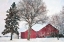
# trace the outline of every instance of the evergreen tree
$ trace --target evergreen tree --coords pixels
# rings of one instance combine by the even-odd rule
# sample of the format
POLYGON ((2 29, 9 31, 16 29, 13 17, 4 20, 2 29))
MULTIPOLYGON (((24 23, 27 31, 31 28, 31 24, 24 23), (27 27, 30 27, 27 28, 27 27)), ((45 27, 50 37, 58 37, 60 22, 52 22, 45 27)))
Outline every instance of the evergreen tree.
POLYGON ((14 1, 10 8, 7 12, 9 14, 6 14, 7 18, 5 19, 5 23, 6 23, 4 31, 1 33, 4 35, 8 33, 11 33, 11 39, 9 40, 12 40, 12 36, 14 32, 15 33, 18 35, 19 38, 18 26, 18 21, 20 21, 20 18, 17 13, 18 13, 18 10, 17 10, 15 2, 14 1))

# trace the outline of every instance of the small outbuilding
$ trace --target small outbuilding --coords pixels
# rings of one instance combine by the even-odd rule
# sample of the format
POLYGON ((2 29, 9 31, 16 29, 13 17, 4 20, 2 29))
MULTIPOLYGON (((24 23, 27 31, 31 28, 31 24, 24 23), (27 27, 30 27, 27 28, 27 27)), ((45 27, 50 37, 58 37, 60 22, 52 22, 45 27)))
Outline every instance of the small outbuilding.
MULTIPOLYGON (((26 32, 21 32, 21 38, 26 39, 28 36, 28 30, 24 31, 26 32)), ((35 31, 32 29, 31 28, 30 34, 30 38, 36 38, 36 31, 35 31)))

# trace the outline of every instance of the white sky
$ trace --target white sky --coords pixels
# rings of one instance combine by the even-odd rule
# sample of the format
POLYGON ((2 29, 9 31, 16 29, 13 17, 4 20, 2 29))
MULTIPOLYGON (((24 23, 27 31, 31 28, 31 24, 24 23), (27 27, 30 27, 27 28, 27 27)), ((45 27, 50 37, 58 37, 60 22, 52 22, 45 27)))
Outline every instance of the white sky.
POLYGON ((64 0, 44 0, 45 4, 46 4, 47 8, 49 11, 48 12, 48 16, 56 13, 60 12, 60 9, 61 11, 63 4, 64 6, 63 2, 64 4, 64 0))
MULTIPOLYGON (((1 21, 0 26, 0 34, 1 36, 1 32, 4 30, 5 26, 4 28, 5 23, 4 19, 6 18, 6 12, 10 7, 13 2, 19 3, 17 2, 20 0, 0 0, 0 23, 1 21)), ((62 10, 62 6, 64 5, 64 0, 43 0, 45 3, 47 7, 48 12, 48 16, 50 16, 61 11, 59 10, 62 10)), ((22 25, 23 25, 23 24, 22 23, 22 25)))

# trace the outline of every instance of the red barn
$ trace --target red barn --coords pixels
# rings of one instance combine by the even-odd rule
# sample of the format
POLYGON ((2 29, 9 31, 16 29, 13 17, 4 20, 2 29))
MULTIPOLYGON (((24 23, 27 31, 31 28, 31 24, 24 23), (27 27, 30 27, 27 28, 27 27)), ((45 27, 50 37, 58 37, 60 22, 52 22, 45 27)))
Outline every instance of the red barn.
POLYGON ((42 37, 46 37, 57 34, 59 33, 58 29, 54 28, 51 24, 46 25, 44 28, 43 28, 40 30, 35 33, 37 33, 37 37, 42 38, 42 37))
MULTIPOLYGON (((42 28, 40 27, 40 29, 37 31, 34 28, 31 29, 31 34, 30 34, 30 38, 37 38, 38 37, 38 38, 48 37, 52 35, 55 35, 59 33, 58 29, 54 28, 51 24, 44 24, 42 27, 44 28, 42 28), (35 31, 34 31, 35 30, 35 31)), ((21 32, 21 38, 23 38, 26 39, 28 37, 28 30, 25 31, 25 32, 21 32)), ((36 27, 37 27, 37 26, 36 27)), ((36 28, 37 29, 37 28, 36 28)))
MULTIPOLYGON (((22 38, 26 39, 28 36, 28 30, 24 32, 21 32, 21 38, 22 38)), ((36 30, 35 32, 32 28, 31 31, 30 38, 36 38, 36 30)))

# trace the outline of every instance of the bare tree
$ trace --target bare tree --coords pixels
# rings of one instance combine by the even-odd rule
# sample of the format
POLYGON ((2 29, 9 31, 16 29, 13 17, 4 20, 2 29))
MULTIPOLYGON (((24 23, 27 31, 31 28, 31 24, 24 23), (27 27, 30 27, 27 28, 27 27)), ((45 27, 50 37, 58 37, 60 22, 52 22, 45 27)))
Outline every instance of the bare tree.
POLYGON ((58 15, 53 15, 50 19, 50 23, 53 25, 58 29, 59 29, 58 25, 60 24, 59 17, 58 15))
POLYGON ((60 11, 57 15, 53 15, 50 20, 50 23, 56 27, 59 31, 59 34, 64 34, 64 8, 63 6, 61 13, 60 11))
MULTIPOLYGON (((60 27, 61 23, 59 15, 57 14, 58 15, 53 15, 50 19, 49 23, 53 25, 56 29, 60 30, 60 27)), ((59 34, 57 34, 57 38, 59 41, 59 34)), ((60 32, 60 31, 59 30, 59 32, 60 32)))
POLYGON ((21 18, 21 20, 23 20, 27 22, 29 26, 28 29, 28 38, 26 39, 30 40, 30 34, 31 28, 34 24, 38 23, 42 23, 45 22, 46 18, 47 19, 46 15, 47 11, 46 10, 46 5, 45 7, 44 2, 41 1, 43 0, 21 0, 23 1, 19 2, 18 7, 17 7, 19 11, 18 13, 21 18))
POLYGON ((62 10, 59 15, 61 20, 61 28, 62 32, 61 30, 62 34, 64 34, 64 8, 63 6, 62 10))

